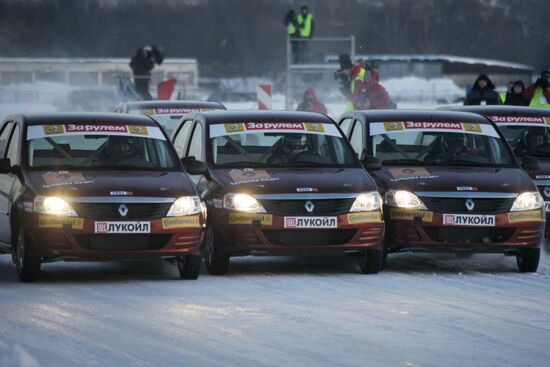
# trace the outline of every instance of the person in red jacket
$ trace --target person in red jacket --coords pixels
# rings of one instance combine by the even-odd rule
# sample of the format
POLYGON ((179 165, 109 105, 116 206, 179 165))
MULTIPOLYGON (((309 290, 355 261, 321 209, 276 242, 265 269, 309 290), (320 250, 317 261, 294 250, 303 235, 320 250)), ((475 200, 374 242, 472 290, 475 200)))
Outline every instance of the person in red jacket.
POLYGON ((327 114, 327 110, 325 105, 318 100, 316 94, 316 90, 313 86, 306 89, 304 94, 303 99, 297 107, 297 111, 317 112, 320 113, 327 114))
POLYGON ((529 100, 530 102, 529 106, 534 107, 550 108, 550 73, 547 69, 541 72, 540 77, 537 81, 526 89, 523 93, 523 97, 529 100))
POLYGON ((378 83, 378 74, 376 70, 366 66, 365 69, 364 81, 359 87, 359 98, 356 99, 354 103, 354 108, 362 110, 372 109, 394 108, 393 104, 390 99, 388 93, 382 85, 378 83))

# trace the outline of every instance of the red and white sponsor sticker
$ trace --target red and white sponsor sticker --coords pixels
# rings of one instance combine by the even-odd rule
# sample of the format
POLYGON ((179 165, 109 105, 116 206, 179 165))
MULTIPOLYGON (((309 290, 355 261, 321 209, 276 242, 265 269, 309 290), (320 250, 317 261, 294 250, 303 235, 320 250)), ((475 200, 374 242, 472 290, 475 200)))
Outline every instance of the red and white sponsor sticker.
POLYGON ((423 131, 438 132, 447 132, 462 133, 482 135, 497 137, 500 137, 494 127, 489 124, 477 123, 453 122, 421 121, 395 121, 393 122, 375 122, 370 124, 370 135, 372 136, 391 133, 402 133, 410 131, 423 132, 423 131))
POLYGON ((341 137, 341 135, 336 126, 332 124, 312 122, 286 122, 236 122, 210 125, 210 135, 212 138, 222 136, 237 134, 252 134, 260 132, 271 132, 292 133, 301 132, 309 134, 320 134, 341 137))
POLYGON ((334 216, 330 217, 307 217, 284 217, 284 227, 287 228, 337 228, 337 217, 334 216))
POLYGON ((116 233, 120 234, 141 233, 151 233, 151 226, 150 222, 146 221, 128 221, 120 222, 97 221, 95 224, 95 234, 109 234, 116 233))
POLYGON ((496 224, 496 217, 493 215, 480 215, 458 214, 443 214, 443 225, 458 226, 487 226, 494 227, 496 224))
POLYGON ((54 124, 29 126, 27 132, 27 140, 31 140, 48 137, 54 137, 64 135, 106 135, 135 136, 146 137, 155 139, 166 140, 159 127, 154 126, 134 125, 128 125, 110 124, 54 124))
POLYGON ((524 125, 530 126, 535 125, 550 125, 550 117, 534 116, 490 116, 491 120, 500 125, 515 125, 519 126, 524 125))

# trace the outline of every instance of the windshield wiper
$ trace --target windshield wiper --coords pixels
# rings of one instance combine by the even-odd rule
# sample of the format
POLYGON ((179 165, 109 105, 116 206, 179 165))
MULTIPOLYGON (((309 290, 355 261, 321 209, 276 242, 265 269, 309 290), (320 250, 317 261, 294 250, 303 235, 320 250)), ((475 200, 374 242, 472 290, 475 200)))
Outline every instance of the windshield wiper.
POLYGON ((395 163, 402 164, 400 163, 409 164, 425 164, 425 162, 420 160, 414 159, 392 159, 388 160, 384 160, 383 163, 384 164, 391 163, 389 164, 395 163))
POLYGON ((230 162, 232 163, 228 163, 217 165, 220 167, 267 167, 267 165, 263 163, 257 162, 230 162))

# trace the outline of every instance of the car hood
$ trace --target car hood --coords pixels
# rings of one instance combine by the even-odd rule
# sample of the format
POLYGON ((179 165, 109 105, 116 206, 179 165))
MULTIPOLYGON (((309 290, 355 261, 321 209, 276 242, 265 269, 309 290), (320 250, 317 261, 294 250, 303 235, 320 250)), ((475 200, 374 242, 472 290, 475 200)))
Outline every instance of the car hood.
POLYGON ((186 173, 182 172, 158 172, 136 171, 38 171, 29 173, 26 178, 28 186, 37 193, 44 195, 60 195, 69 197, 80 196, 116 196, 120 195, 154 197, 176 197, 186 195, 196 195, 196 191, 186 173))
POLYGON ((362 168, 281 168, 265 169, 216 169, 213 173, 214 180, 222 186, 224 192, 244 192, 252 194, 311 193, 355 193, 359 192, 377 190, 373 180, 362 168))
POLYGON ((532 191, 536 189, 527 174, 522 170, 518 168, 461 167, 440 167, 428 166, 424 167, 412 166, 385 167, 374 173, 375 178, 383 190, 406 190, 416 192, 428 192, 443 191, 447 192, 466 191, 515 193, 525 191, 532 191))
POLYGON ((531 178, 535 180, 550 180, 550 158, 546 158, 536 157, 538 159, 539 163, 539 168, 536 170, 532 170, 526 171, 531 178))

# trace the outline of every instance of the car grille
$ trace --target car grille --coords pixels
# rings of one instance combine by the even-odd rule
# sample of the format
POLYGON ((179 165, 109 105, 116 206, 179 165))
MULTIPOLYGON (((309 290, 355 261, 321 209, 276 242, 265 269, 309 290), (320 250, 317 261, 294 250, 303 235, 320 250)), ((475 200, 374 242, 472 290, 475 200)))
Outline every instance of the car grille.
POLYGON ((156 250, 165 247, 171 236, 170 234, 164 235, 129 234, 106 234, 102 235, 98 234, 93 235, 85 234, 74 235, 80 247, 90 250, 156 250))
POLYGON ((344 213, 348 213, 355 200, 354 197, 350 199, 333 199, 311 200, 259 200, 262 205, 268 214, 283 215, 298 215, 302 214, 317 215, 335 215, 344 213), (312 202, 314 206, 312 212, 308 212, 305 208, 306 201, 312 202))
POLYGON ((540 193, 544 200, 545 201, 550 201, 550 195, 545 195, 547 194, 543 191, 550 186, 538 186, 539 193, 540 193))
POLYGON ((479 244, 484 243, 493 243, 506 242, 511 237, 514 232, 515 228, 477 228, 473 227, 453 228, 443 228, 425 227, 424 230, 433 241, 441 242, 462 243, 466 244, 471 243, 475 243, 479 244))
POLYGON ((123 204, 129 209, 125 217, 121 215, 118 210, 121 204, 122 203, 71 203, 71 205, 80 217, 95 219, 118 219, 122 218, 129 219, 151 219, 165 217, 172 204, 172 203, 135 204, 123 204))
POLYGON ((348 229, 344 230, 266 230, 263 231, 264 236, 273 244, 287 246, 309 246, 336 245, 348 243, 352 239, 356 232, 356 229, 348 229))
POLYGON ((471 214, 478 213, 503 213, 509 211, 515 200, 515 198, 473 198, 471 199, 475 205, 471 211, 466 208, 465 204, 468 199, 466 198, 450 198, 420 197, 420 198, 429 210, 444 213, 467 213, 471 214))

